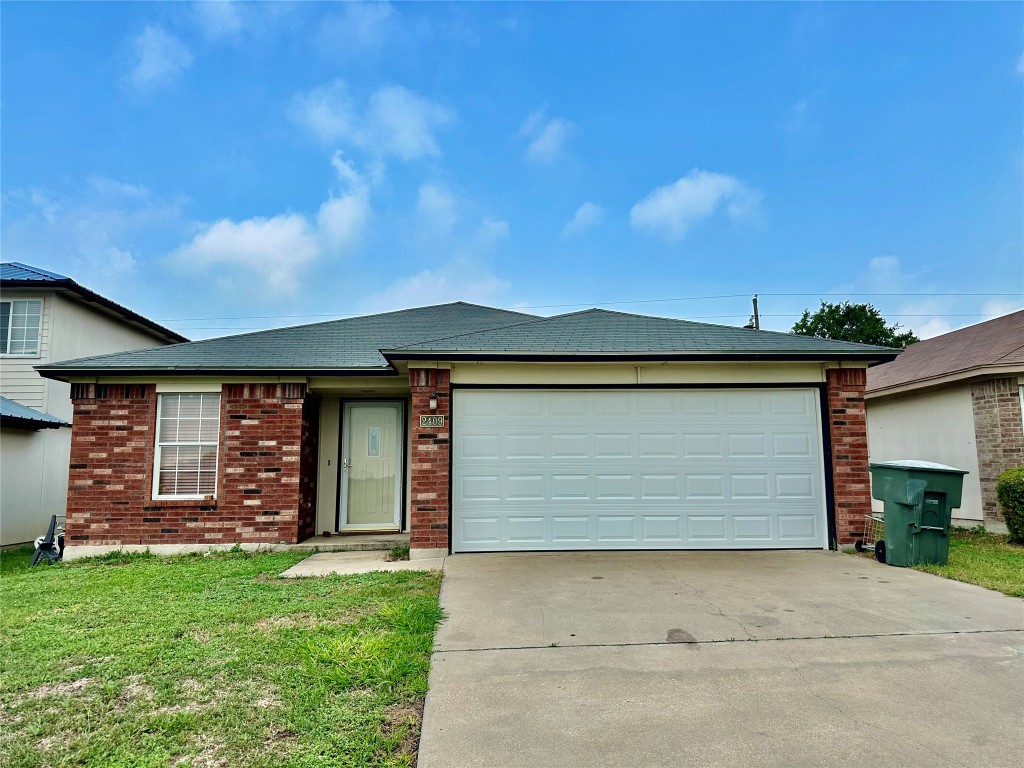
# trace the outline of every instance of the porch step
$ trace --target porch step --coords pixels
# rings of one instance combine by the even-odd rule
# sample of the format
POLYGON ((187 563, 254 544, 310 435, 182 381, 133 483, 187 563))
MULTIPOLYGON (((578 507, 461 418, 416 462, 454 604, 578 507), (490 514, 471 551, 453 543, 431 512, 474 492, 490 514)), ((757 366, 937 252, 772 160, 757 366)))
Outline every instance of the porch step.
POLYGON ((308 551, 317 550, 323 552, 348 551, 386 551, 396 546, 409 545, 409 533, 386 533, 379 534, 337 535, 328 537, 320 536, 311 538, 297 544, 283 545, 278 545, 277 549, 292 551, 308 551))

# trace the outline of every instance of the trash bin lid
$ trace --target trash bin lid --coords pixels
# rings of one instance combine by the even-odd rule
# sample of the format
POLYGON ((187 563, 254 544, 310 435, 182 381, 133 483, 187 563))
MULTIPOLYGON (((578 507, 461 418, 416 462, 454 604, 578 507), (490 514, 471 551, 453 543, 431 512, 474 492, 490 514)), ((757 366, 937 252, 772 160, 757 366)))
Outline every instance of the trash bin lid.
POLYGON ((929 461, 921 460, 906 459, 890 461, 871 463, 869 467, 884 467, 902 469, 920 469, 934 471, 964 474, 968 474, 969 471, 956 468, 951 466, 929 461))

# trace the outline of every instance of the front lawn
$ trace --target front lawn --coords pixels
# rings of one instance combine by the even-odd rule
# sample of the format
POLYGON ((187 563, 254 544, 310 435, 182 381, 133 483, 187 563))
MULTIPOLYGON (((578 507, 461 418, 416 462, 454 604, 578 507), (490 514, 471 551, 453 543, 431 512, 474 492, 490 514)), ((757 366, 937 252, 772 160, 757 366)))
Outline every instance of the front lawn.
POLYGON ((948 564, 943 566, 935 565, 914 566, 917 569, 952 579, 978 585, 1016 597, 1024 597, 1024 546, 1009 543, 1006 535, 990 533, 982 529, 964 529, 954 528, 951 533, 948 564))
POLYGON ((305 557, 300 553, 179 557, 123 556, 27 569, 23 552, 0 555, 0 766, 414 766, 433 635, 440 619, 438 574, 407 571, 284 581, 276 575, 305 557))

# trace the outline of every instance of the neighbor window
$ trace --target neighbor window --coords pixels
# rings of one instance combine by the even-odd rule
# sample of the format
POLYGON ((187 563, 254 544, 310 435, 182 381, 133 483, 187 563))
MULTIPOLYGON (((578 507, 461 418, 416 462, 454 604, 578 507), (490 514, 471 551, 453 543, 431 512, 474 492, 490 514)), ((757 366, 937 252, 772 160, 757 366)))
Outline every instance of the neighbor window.
POLYGON ((37 355, 39 351, 39 343, 42 300, 37 300, 0 301, 0 354, 21 355, 37 355))
POLYGON ((191 394, 160 394, 158 403, 155 497, 169 497, 199 498, 215 495, 218 454, 220 395, 213 393, 191 394))

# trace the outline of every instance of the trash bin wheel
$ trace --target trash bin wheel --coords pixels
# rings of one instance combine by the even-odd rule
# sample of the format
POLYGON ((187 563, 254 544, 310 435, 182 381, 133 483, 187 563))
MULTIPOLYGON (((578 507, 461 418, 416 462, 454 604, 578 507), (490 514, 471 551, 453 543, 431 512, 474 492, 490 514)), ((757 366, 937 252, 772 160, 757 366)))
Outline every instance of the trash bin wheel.
POLYGON ((886 546, 884 540, 876 542, 874 550, 876 560, 881 563, 886 563, 886 546))
POLYGON ((863 540, 857 540, 854 545, 855 551, 860 552, 864 552, 866 548, 863 540))

